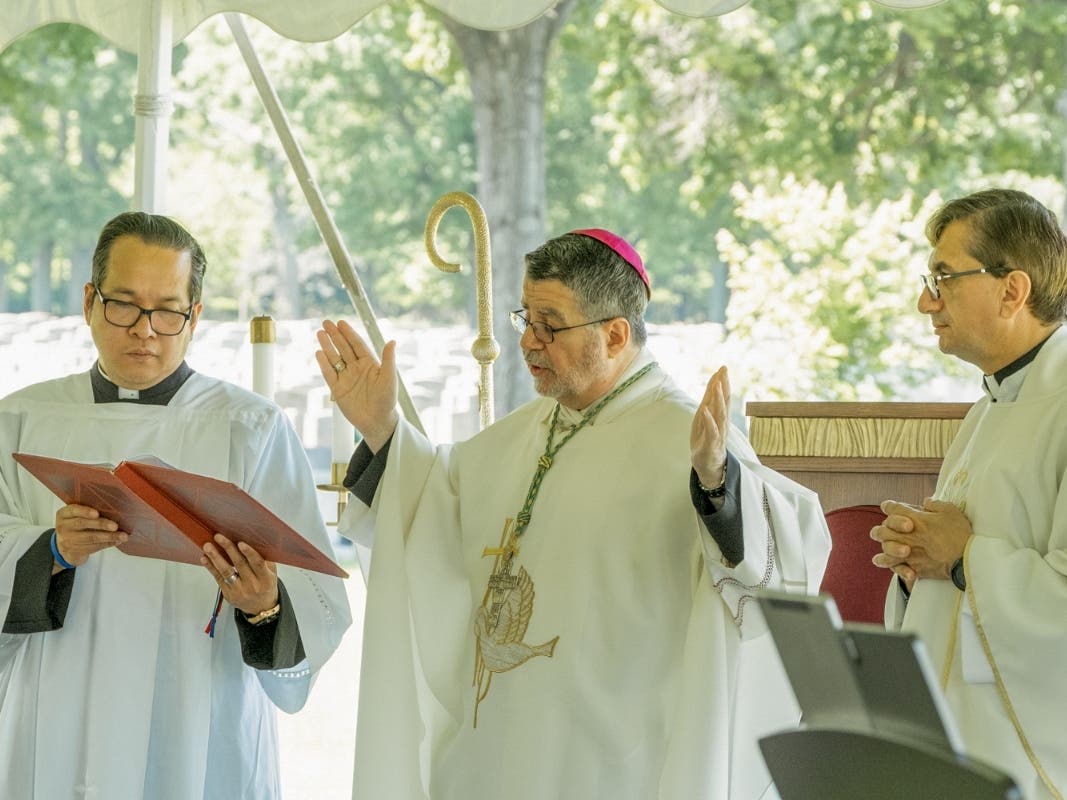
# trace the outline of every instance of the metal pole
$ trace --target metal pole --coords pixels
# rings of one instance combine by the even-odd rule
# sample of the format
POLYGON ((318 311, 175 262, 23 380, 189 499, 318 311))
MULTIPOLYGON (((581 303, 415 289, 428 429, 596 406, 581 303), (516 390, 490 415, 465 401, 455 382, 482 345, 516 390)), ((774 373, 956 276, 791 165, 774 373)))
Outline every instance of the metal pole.
POLYGON ((155 0, 142 6, 138 51, 138 76, 137 93, 134 100, 135 134, 134 208, 152 213, 165 213, 166 205, 169 122, 171 111, 170 88, 171 84, 173 24, 171 4, 165 0, 155 0))
MULTIPOLYGON (((260 61, 239 14, 230 12, 224 15, 247 66, 267 112, 306 198, 317 226, 334 262, 336 269, 377 353, 381 354, 385 342, 363 287, 352 265, 352 260, 318 186, 309 169, 306 158, 294 136, 285 111, 260 61)), ((406 419, 421 432, 425 433, 404 382, 398 377, 398 400, 406 419)))

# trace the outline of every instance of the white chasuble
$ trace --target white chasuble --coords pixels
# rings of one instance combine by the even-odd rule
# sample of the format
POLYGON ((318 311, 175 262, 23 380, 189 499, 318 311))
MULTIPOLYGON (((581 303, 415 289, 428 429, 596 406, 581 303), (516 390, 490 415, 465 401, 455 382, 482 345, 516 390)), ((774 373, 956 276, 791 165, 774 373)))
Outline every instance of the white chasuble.
MULTIPOLYGON (((745 559, 727 566, 689 498, 689 432, 694 406, 657 367, 613 399, 552 457, 523 535, 511 542, 507 522, 516 518, 545 447, 555 401, 537 399, 466 442, 436 449, 404 422, 394 436, 374 504, 351 503, 346 513, 347 534, 359 540, 368 586, 354 788, 358 800, 478 800, 505 797, 521 800, 612 798, 691 800, 773 796, 755 738, 797 724, 796 706, 750 595, 754 586, 817 592, 829 547, 828 533, 815 495, 760 465, 741 434, 731 430, 728 448, 741 464, 745 559), (509 549, 515 550, 508 570, 499 569, 509 549)), ((620 383, 651 359, 643 352, 620 383)))
MULTIPOLYGON (((297 618, 307 660, 289 670, 258 671, 243 664, 232 608, 225 604, 212 639, 203 632, 215 602, 216 584, 204 568, 130 556, 111 548, 95 554, 78 569, 62 629, 30 634, 0 634, 0 765, 5 797, 47 799, 76 797, 169 800, 212 798, 278 798, 277 741, 273 705, 292 712, 303 706, 315 674, 338 645, 351 617, 341 580, 279 565, 278 572, 297 618)), ((175 467, 235 483, 249 492, 324 552, 332 552, 317 506, 310 470, 297 437, 279 408, 233 385, 193 374, 166 407, 123 403, 94 404, 88 373, 32 386, 0 402, 0 616, 6 617, 17 560, 51 526, 62 502, 10 458, 17 451, 85 462, 115 464, 127 457, 154 456, 175 467)))
POLYGON ((918 580, 904 611, 898 589, 892 586, 887 605, 887 623, 894 624, 903 614, 902 627, 920 633, 941 676, 968 753, 1012 774, 1028 799, 1062 797, 1067 793, 1067 686, 1063 676, 1067 654, 1067 400, 1067 327, 1053 333, 1029 367, 1016 401, 993 403, 985 396, 972 407, 945 458, 934 497, 959 506, 974 528, 964 556, 967 591, 963 594, 948 580, 918 580))

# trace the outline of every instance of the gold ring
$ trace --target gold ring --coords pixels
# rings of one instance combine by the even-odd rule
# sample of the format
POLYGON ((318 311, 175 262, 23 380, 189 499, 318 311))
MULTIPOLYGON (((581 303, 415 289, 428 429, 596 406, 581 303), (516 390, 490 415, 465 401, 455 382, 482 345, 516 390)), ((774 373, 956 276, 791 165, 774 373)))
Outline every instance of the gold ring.
POLYGON ((346 369, 347 365, 344 359, 340 359, 332 365, 334 370, 338 375, 346 369))

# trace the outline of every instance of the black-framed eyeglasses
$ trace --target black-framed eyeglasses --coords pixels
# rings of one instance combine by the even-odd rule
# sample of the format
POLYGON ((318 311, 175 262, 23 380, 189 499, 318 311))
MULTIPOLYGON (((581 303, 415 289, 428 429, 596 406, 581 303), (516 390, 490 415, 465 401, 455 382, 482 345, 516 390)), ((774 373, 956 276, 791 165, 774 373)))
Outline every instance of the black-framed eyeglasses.
POLYGON ((940 289, 939 285, 941 281, 977 274, 993 274, 992 270, 985 267, 953 273, 946 273, 934 274, 924 273, 920 275, 923 287, 928 290, 932 298, 936 300, 940 298, 940 289))
POLYGON ((128 329, 138 324, 142 316, 148 317, 150 327, 157 335, 172 336, 181 334, 192 315, 192 304, 187 312, 159 308, 147 309, 125 301, 103 297, 98 287, 94 286, 94 290, 102 305, 105 320, 112 325, 128 329))
POLYGON ((528 328, 532 328, 535 338, 542 343, 548 344, 553 342, 555 334, 574 329, 598 324, 609 321, 616 317, 610 317, 574 325, 554 328, 542 322, 531 322, 523 313, 523 308, 510 312, 510 318, 512 326, 521 336, 528 328))

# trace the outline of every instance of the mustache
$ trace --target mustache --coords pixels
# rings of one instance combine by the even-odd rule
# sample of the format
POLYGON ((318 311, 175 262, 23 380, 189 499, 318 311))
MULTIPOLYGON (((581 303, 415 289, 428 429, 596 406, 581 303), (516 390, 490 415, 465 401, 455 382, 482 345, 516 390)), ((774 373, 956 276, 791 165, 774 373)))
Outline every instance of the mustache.
POLYGON ((547 359, 543 358, 543 354, 531 351, 524 353, 524 358, 527 364, 540 368, 544 368, 548 366, 547 359))

